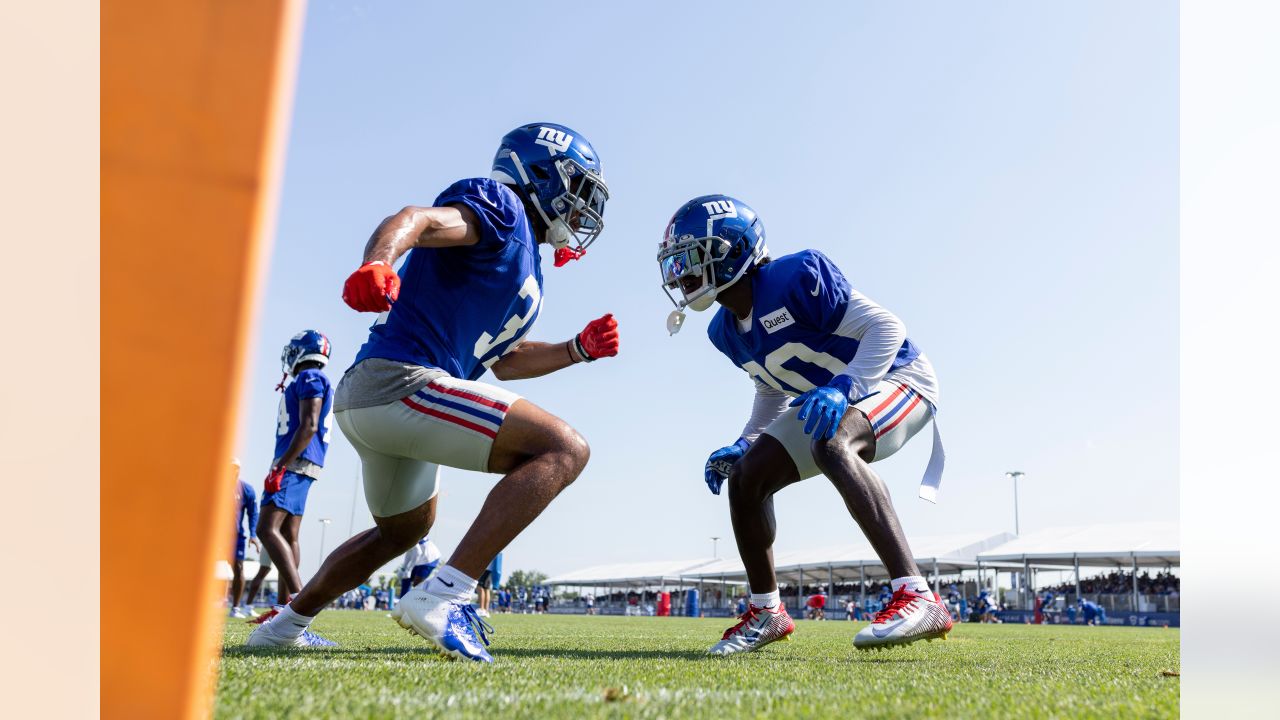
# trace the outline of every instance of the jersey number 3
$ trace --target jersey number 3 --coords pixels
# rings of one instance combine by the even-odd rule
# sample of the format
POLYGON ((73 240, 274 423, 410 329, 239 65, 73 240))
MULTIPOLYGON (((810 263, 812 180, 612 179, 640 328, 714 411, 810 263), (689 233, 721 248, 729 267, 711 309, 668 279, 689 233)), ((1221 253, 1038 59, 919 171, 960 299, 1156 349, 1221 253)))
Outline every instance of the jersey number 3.
MULTIPOLYGON (((530 275, 525 280, 519 292, 519 297, 531 299, 528 310, 524 315, 514 314, 509 317, 496 337, 485 331, 475 342, 473 353, 476 359, 481 361, 487 367, 491 365, 506 352, 499 353, 485 360, 487 355, 500 346, 522 335, 524 330, 537 316, 541 302, 541 290, 535 277, 530 275)), ((510 347, 514 347, 517 343, 512 343, 510 347)))

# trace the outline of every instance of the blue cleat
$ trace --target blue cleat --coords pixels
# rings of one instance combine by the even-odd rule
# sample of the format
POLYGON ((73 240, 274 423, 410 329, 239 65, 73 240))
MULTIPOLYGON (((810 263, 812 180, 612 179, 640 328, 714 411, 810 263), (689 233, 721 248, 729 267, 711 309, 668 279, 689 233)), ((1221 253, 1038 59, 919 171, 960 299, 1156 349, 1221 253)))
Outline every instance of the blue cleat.
POLYGON ((477 615, 475 608, 469 604, 464 605, 431 595, 421 588, 415 588, 402 598, 393 617, 404 628, 428 641, 449 658, 491 663, 493 659, 485 648, 489 643, 487 635, 495 629, 477 615))

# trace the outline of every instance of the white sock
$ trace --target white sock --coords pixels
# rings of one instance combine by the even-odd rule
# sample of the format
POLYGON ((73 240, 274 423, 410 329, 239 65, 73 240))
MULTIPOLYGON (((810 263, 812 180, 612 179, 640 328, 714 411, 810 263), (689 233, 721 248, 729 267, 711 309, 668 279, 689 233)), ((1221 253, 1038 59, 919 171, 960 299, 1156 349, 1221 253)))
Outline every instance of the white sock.
POLYGON ((905 586, 908 590, 917 594, 927 595, 932 598, 932 592, 929 587, 927 580, 923 577, 919 576, 905 576, 907 577, 898 578, 891 580, 891 589, 895 592, 905 586))
POLYGON ((314 615, 310 617, 301 615, 293 611, 290 605, 286 605, 280 610, 278 615, 270 621, 271 630, 276 635, 293 638, 299 637, 309 626, 314 619, 314 615))
POLYGON ((753 606, 768 609, 776 607, 780 602, 780 591, 776 589, 769 593, 750 593, 749 603, 753 606))
POLYGON ((429 581, 425 589, 428 594, 457 603, 468 603, 476 588, 479 581, 466 575, 450 565, 444 565, 438 569, 436 574, 429 581))

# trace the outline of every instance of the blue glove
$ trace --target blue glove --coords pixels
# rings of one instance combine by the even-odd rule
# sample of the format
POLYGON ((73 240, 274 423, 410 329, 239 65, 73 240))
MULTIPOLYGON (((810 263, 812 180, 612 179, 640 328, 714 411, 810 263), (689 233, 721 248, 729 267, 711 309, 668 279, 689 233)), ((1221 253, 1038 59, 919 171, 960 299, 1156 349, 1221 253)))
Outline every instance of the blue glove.
POLYGON ((850 403, 849 393, 853 383, 852 378, 845 375, 836 375, 828 385, 805 392, 790 403, 790 407, 802 405, 797 419, 805 422, 804 433, 818 439, 832 439, 850 403))
POLYGON ((735 443, 713 452, 708 459, 704 471, 705 482, 710 490, 714 495, 719 495, 723 484, 731 472, 733 465, 743 456, 750 446, 749 442, 740 437, 735 443))

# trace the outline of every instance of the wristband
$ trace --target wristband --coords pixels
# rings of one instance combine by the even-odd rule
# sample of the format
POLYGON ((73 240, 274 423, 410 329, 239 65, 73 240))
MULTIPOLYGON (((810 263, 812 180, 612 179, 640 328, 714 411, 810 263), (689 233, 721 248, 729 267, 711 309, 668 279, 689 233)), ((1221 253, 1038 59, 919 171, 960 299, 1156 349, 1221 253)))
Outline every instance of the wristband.
POLYGON ((589 363, 594 361, 596 359, 586 352, 581 342, 581 334, 575 336, 572 342, 573 348, 584 361, 589 363))

